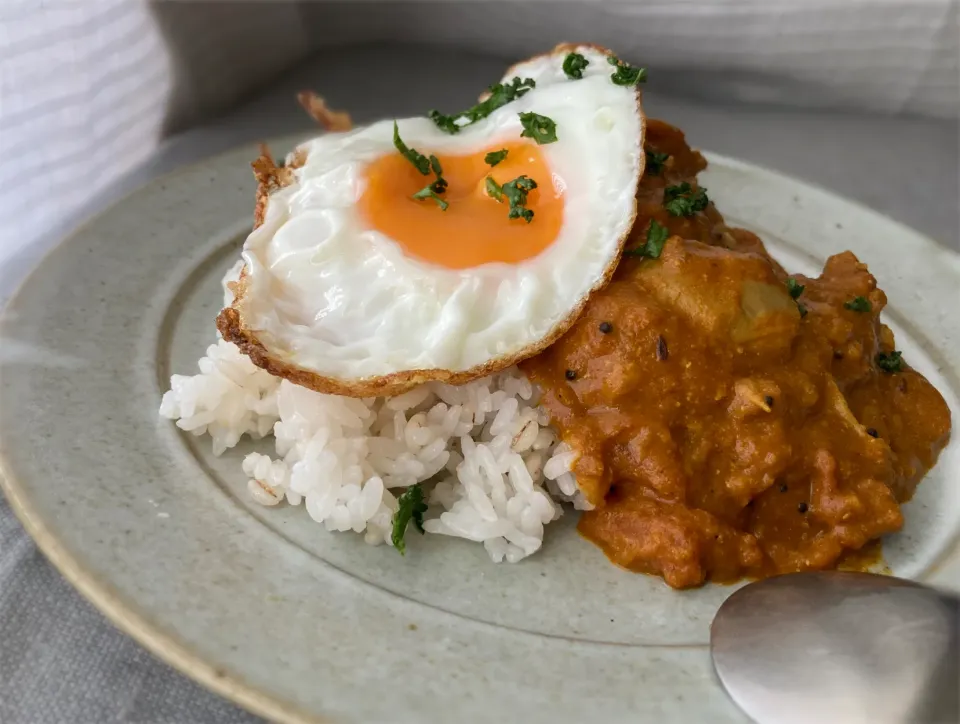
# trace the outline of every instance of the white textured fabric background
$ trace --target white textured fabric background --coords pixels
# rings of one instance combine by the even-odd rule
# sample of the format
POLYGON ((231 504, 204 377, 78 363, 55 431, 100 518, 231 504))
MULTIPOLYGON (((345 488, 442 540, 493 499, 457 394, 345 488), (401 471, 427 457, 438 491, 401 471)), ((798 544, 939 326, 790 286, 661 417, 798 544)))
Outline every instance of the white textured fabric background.
MULTIPOLYGON (((306 128, 310 124, 292 101, 293 90, 313 86, 365 122, 386 113, 412 114, 435 105, 458 106, 501 72, 504 59, 526 55, 560 40, 587 38, 617 47, 627 57, 649 63, 653 72, 645 103, 649 112, 684 127, 692 143, 802 177, 864 202, 958 249, 957 3, 950 0, 738 0, 611 3, 511 2, 505 7, 449 0, 445 3, 161 3, 153 6, 139 0, 0 0, 0 305, 29 267, 76 221, 159 173, 250 140, 306 128), (339 50, 350 43, 387 40, 442 43, 441 51, 382 44, 339 50)), ((0 499, 0 724, 141 722, 145 724, 258 721, 167 668, 105 621, 49 566, 0 499)))
MULTIPOLYGON (((148 2, 144 0, 4 0, 0 5, 0 219, 0 262, 69 215, 121 174, 149 157, 163 136, 219 113, 317 49, 376 40, 432 43, 520 59, 559 40, 585 38, 617 49, 623 56, 649 65, 660 77, 688 95, 788 106, 860 109, 953 118, 958 114, 958 51, 957 0, 675 0, 564 2, 534 0, 490 2, 364 2, 148 2)), ((438 51, 432 72, 443 71, 443 51, 438 51)), ((410 68, 410 82, 415 84, 422 70, 410 68)))

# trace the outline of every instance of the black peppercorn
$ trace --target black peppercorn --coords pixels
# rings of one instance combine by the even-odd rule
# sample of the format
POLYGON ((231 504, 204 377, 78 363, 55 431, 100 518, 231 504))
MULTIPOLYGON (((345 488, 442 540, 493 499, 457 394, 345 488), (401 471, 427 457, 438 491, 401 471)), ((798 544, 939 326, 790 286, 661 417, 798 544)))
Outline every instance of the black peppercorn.
POLYGON ((874 428, 866 428, 866 433, 870 436, 874 438, 878 438, 878 431, 874 428))
POLYGON ((769 395, 768 395, 764 397, 764 403, 765 403, 767 407, 771 407, 774 405, 774 401, 775 401, 773 397, 769 395))
POLYGON ((788 488, 789 487, 785 484, 781 484, 779 489, 781 493, 783 493, 787 492, 788 488))
POLYGON ((808 510, 808 504, 805 502, 803 502, 798 505, 798 511, 802 514, 807 512, 808 510))
POLYGON ((599 331, 604 334, 608 334, 612 331, 613 327, 611 323, 605 321, 605 322, 600 323, 599 327, 599 331))
POLYGON ((566 379, 571 381, 576 379, 577 375, 575 371, 571 369, 567 369, 565 373, 565 375, 566 379))
POLYGON ((669 354, 669 352, 665 338, 661 335, 658 335, 655 348, 655 356, 658 361, 667 361, 669 354))

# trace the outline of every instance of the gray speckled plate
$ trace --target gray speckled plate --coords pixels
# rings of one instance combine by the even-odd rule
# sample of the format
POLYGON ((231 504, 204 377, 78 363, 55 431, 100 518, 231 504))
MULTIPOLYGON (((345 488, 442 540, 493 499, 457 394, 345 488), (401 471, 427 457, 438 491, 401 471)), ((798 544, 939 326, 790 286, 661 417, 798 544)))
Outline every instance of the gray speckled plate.
MULTIPOLYGON (((480 546, 440 537, 412 539, 408 557, 365 545, 358 536, 326 533, 298 508, 261 508, 247 499, 240 461, 248 446, 213 459, 208 440, 186 437, 156 412, 171 372, 193 373, 195 361, 214 337, 213 319, 221 298, 218 278, 235 257, 250 222, 253 192, 249 146, 164 178, 124 199, 53 251, 13 298, 3 320, 0 366, 0 477, 11 503, 42 549, 67 578, 122 628, 173 665, 257 713, 285 721, 523 721, 529 723, 567 721, 742 721, 714 679, 706 646, 710 619, 731 588, 714 586, 678 594, 654 579, 621 571, 575 534, 573 514, 549 529, 543 552, 517 565, 493 565, 480 546)), ((703 182, 731 221, 758 231, 789 268, 812 274, 829 253, 850 248, 871 266, 891 300, 887 318, 908 358, 943 391, 957 416, 960 387, 960 257, 892 221, 808 185, 735 161, 715 156, 703 182)), ((885 557, 896 573, 960 590, 960 444, 954 441, 906 511, 906 530, 885 543, 885 557)))

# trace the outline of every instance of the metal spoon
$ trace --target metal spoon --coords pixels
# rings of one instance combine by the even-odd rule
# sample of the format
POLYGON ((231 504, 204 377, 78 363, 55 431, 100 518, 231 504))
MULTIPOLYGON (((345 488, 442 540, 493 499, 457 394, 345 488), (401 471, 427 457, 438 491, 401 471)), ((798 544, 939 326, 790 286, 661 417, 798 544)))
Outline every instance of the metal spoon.
POLYGON ((732 594, 719 609, 711 628, 711 650, 717 674, 731 698, 758 724, 940 724, 960 722, 960 599, 902 579, 847 571, 784 575, 750 584, 732 594))

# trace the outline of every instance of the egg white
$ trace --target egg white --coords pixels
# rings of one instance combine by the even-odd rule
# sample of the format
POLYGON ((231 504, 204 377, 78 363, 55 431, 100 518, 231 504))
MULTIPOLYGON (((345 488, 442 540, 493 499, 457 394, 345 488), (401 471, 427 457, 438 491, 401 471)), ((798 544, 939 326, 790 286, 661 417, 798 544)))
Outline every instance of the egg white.
POLYGON ((363 168, 377 157, 393 153, 393 121, 383 121, 348 133, 324 135, 303 145, 307 160, 295 173, 295 182, 270 195, 263 224, 250 234, 244 246, 244 293, 234 304, 245 327, 273 357, 307 372, 344 381, 375 378, 409 370, 467 371, 513 357, 556 332, 612 268, 635 216, 635 191, 642 166, 642 117, 635 88, 614 85, 605 54, 587 46, 575 48, 590 61, 581 80, 567 79, 560 66, 570 47, 513 66, 504 82, 516 76, 535 79, 536 88, 452 136, 424 117, 397 121, 405 143, 427 154, 471 154, 521 138, 520 112, 533 111, 556 121, 558 141, 539 147, 552 172, 552 179, 535 179, 546 194, 552 186, 564 194, 563 218, 558 238, 538 256, 517 264, 493 263, 462 270, 446 269, 405 255, 398 244, 366 224, 356 205, 364 190, 363 168))

